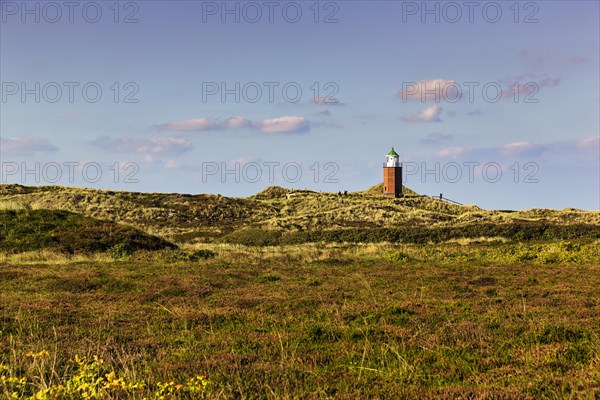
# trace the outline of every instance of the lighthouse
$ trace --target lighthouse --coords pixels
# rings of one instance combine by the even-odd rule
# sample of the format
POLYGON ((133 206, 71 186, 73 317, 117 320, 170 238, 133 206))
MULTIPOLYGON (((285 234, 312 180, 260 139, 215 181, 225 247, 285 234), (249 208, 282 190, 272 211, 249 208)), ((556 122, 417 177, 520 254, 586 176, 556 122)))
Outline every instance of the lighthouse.
POLYGON ((397 198, 402 197, 402 165, 399 159, 399 155, 395 151, 393 147, 386 157, 386 161, 383 165, 383 193, 385 196, 397 198))

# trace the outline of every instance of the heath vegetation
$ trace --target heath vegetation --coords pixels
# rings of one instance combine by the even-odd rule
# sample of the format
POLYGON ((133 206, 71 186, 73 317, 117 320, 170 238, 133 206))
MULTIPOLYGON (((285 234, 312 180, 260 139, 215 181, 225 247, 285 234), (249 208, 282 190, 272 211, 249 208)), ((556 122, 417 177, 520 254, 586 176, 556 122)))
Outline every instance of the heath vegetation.
POLYGON ((143 194, 54 187, 32 188, 5 184, 0 199, 0 397, 12 399, 327 398, 531 398, 598 398, 600 394, 600 259, 599 213, 576 210, 491 211, 445 203, 412 193, 404 199, 385 199, 376 193, 378 189, 345 195, 271 188, 250 198, 231 199, 214 195, 143 194))

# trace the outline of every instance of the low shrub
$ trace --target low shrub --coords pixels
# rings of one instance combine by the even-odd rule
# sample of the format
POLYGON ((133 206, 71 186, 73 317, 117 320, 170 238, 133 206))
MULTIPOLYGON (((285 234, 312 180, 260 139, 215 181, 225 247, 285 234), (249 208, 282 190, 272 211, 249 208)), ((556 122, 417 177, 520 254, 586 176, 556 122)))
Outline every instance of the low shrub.
POLYGON ((132 255, 133 251, 129 245, 125 243, 118 243, 111 248, 111 257, 116 260, 118 260, 129 256, 132 255))
POLYGON ((216 257, 217 253, 211 250, 207 249, 201 249, 195 251, 188 255, 188 259, 191 261, 197 261, 202 259, 205 260, 207 259, 216 257))
POLYGON ((275 282, 281 280, 281 277, 277 275, 270 274, 266 274, 266 275, 261 276, 260 281, 262 283, 275 282))
MULTIPOLYGON (((394 228, 357 228, 347 229, 288 231, 287 232, 254 228, 245 228, 222 237, 222 242, 254 246, 270 246, 284 244, 299 244, 313 242, 326 242, 375 243, 380 242, 425 244, 430 243, 439 243, 454 239, 465 238, 475 239, 485 237, 502 237, 519 242, 544 240, 600 239, 600 227, 596 225, 562 225, 537 222, 522 221, 508 224, 473 224, 457 226, 430 227, 424 226, 406 226, 394 228)), ((526 261, 536 258, 535 254, 522 254, 522 260, 526 261)), ((574 244, 565 244, 568 251, 575 252, 578 246, 574 244)))
POLYGON ((176 248, 176 246, 158 237, 147 234, 140 230, 129 226, 108 221, 104 221, 61 210, 34 210, 30 211, 0 210, 0 250, 17 253, 45 249, 54 249, 68 254, 101 252, 114 250, 113 255, 120 257, 135 250, 158 250, 168 248, 176 248))
POLYGON ((393 263, 402 263, 407 262, 411 260, 410 256, 404 252, 400 251, 392 251, 394 252, 390 252, 385 255, 385 259, 393 263))
POLYGON ((238 244, 250 246, 270 246, 280 244, 281 233, 278 231, 258 229, 256 228, 245 228, 243 229, 237 230, 223 237, 222 241, 226 243, 238 244))

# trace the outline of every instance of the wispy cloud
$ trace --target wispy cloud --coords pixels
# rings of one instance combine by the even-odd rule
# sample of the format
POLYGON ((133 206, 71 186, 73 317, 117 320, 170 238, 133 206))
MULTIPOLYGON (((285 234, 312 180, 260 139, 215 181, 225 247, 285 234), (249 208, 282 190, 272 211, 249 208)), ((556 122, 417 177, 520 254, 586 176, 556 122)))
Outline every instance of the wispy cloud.
MULTIPOLYGON (((496 79, 490 82, 458 82, 454 80, 444 79, 437 79, 425 80, 417 82, 405 82, 402 88, 397 92, 396 97, 404 102, 409 101, 430 102, 434 102, 438 103, 443 101, 452 103, 459 101, 470 99, 473 95, 473 91, 478 90, 488 84, 494 84, 500 92, 500 98, 507 98, 513 97, 519 94, 526 94, 535 93, 542 88, 558 86, 561 82, 561 78, 544 73, 527 72, 504 79, 496 79)), ((448 116, 453 116, 451 111, 448 116)))
POLYGON ((448 157, 452 158, 469 152, 473 149, 469 147, 463 147, 458 146, 454 147, 451 147, 440 150, 435 153, 435 156, 440 157, 448 157))
POLYGON ((515 55, 515 58, 533 66, 537 67, 541 67, 546 66, 553 61, 553 57, 548 54, 542 54, 538 52, 531 50, 522 50, 515 55))
POLYGON ((129 137, 119 138, 112 138, 108 136, 101 136, 91 142, 93 146, 109 152, 128 153, 136 153, 151 157, 158 156, 177 156, 190 151, 194 148, 193 143, 189 140, 184 138, 174 137, 146 138, 133 138, 129 137))
POLYGON ((215 130, 222 129, 222 125, 216 120, 204 118, 199 118, 195 119, 191 119, 169 122, 158 126, 159 129, 169 131, 176 131, 187 132, 200 131, 215 130))
POLYGON ((236 116, 225 119, 215 119, 201 118, 168 122, 158 126, 159 130, 168 131, 189 132, 212 131, 223 131, 243 129, 247 129, 254 130, 266 133, 301 133, 310 131, 310 121, 304 117, 290 115, 277 118, 252 121, 242 117, 236 116))
POLYGON ((39 138, 0 138, 0 151, 8 156, 12 155, 31 156, 38 152, 53 152, 58 150, 58 147, 50 143, 48 140, 39 138))
POLYGON ((570 59, 570 63, 573 64, 577 65, 586 64, 589 62, 588 58, 587 58, 583 56, 575 56, 570 59))
POLYGON ((500 152, 503 154, 508 155, 530 157, 536 157, 542 154, 547 150, 547 146, 539 144, 535 144, 527 141, 519 141, 515 142, 509 143, 501 147, 500 152))
POLYGON ((595 136, 581 140, 576 143, 577 147, 587 150, 599 152, 600 154, 600 136, 595 136))
POLYGON ((538 74, 530 72, 527 72, 507 79, 500 80, 497 82, 507 87, 503 89, 502 88, 501 97, 508 98, 512 97, 518 94, 524 94, 535 93, 541 89, 547 87, 553 87, 558 86, 561 82, 561 78, 556 76, 551 76, 547 74, 538 74))
POLYGON ((437 132, 433 132, 428 134, 425 138, 421 139, 419 143, 427 145, 432 145, 444 143, 452 139, 453 136, 450 134, 446 134, 437 132))
POLYGON ((436 104, 426 108, 414 114, 409 114, 402 117, 404 121, 413 123, 424 122, 443 122, 439 117, 443 109, 442 107, 436 104))
POLYGON ((439 150, 433 155, 444 158, 470 157, 474 159, 489 158, 497 157, 499 159, 508 157, 513 158, 528 158, 535 159, 547 154, 554 156, 562 155, 579 157, 585 155, 591 155, 596 158, 600 158, 600 135, 583 139, 557 142, 544 144, 525 141, 514 141, 501 146, 483 147, 450 147, 439 150))
POLYGON ((308 132, 310 129, 309 121, 303 117, 295 116, 286 116, 278 118, 270 119, 254 122, 254 127, 261 132, 270 133, 299 133, 308 132))

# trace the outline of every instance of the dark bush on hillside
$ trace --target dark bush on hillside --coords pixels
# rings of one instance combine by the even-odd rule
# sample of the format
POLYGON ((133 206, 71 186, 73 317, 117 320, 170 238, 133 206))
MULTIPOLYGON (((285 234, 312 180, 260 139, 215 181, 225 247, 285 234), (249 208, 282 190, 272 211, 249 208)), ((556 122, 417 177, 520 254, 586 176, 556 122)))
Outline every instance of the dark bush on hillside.
POLYGON ((502 237, 516 241, 549 240, 565 240, 586 238, 590 239, 600 238, 600 227, 593 225, 556 225, 544 223, 521 222, 501 225, 491 224, 475 224, 452 227, 404 227, 392 228, 344 229, 317 231, 298 231, 282 232, 247 228, 225 236, 222 241, 230 243, 259 246, 283 244, 298 244, 310 242, 362 242, 366 243, 385 242, 398 242, 423 244, 431 242, 436 243, 459 238, 502 237))
POLYGON ((169 250, 160 252, 159 256, 161 260, 168 263, 189 262, 195 262, 212 258, 216 257, 218 254, 212 250, 204 249, 193 251, 189 253, 181 250, 182 249, 176 249, 174 250, 169 250))
POLYGON ((0 250, 14 252, 19 252, 37 250, 49 248, 72 254, 77 253, 86 253, 101 252, 110 250, 119 253, 118 256, 138 250, 158 250, 168 248, 175 248, 176 246, 160 238, 149 235, 135 228, 107 221, 102 221, 65 211, 52 210, 14 211, 0 211, 0 250))
POLYGON ((214 258, 217 254, 217 253, 208 249, 201 249, 193 252, 188 257, 190 261, 196 261, 204 259, 205 260, 210 258, 214 258))
POLYGON ((281 244, 281 231, 265 230, 254 228, 245 228, 233 232, 223 237, 222 241, 226 243, 239 244, 250 246, 269 246, 281 244))

